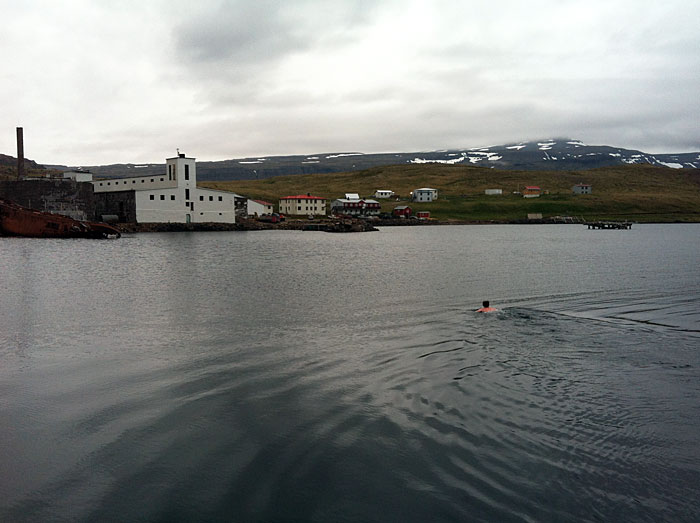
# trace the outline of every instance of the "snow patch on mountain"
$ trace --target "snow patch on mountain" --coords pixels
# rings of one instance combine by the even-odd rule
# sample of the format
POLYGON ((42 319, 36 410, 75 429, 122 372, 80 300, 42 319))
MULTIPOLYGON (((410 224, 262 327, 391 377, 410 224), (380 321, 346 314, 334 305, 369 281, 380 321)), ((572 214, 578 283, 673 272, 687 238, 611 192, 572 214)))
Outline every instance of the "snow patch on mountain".
POLYGON ((409 160, 409 163, 420 164, 434 163, 449 164, 455 164, 464 161, 465 157, 463 156, 457 158, 445 160, 437 159, 432 159, 416 158, 412 160, 409 160))
POLYGON ((325 158, 329 159, 334 158, 344 157, 353 156, 357 156, 364 155, 364 153, 341 153, 339 154, 326 156, 325 158))
POLYGON ((660 164, 674 169, 682 169, 683 165, 679 163, 669 162, 664 162, 659 160, 655 160, 660 164))

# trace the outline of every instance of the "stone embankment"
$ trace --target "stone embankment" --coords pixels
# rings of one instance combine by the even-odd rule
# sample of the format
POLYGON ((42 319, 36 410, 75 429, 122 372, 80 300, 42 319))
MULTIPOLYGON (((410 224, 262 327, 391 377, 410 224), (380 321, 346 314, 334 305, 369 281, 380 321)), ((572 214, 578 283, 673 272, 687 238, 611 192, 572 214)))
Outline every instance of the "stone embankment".
POLYGON ((372 223, 365 220, 344 219, 340 220, 289 220, 279 223, 262 222, 252 219, 238 218, 236 224, 214 223, 146 223, 142 224, 128 223, 114 224, 123 233, 160 232, 205 231, 248 231, 277 229, 278 230, 304 230, 334 232, 365 232, 377 230, 372 223))

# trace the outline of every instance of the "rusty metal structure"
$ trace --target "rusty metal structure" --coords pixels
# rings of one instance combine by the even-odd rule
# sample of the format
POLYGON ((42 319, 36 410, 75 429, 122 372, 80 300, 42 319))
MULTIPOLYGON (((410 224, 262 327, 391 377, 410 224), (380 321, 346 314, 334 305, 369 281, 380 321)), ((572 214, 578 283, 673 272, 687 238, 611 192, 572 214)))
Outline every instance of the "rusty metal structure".
POLYGON ((8 200, 0 199, 0 233, 4 235, 49 238, 91 238, 95 239, 108 238, 118 238, 122 235, 118 229, 105 223, 95 222, 79 221, 66 216, 30 209, 8 200))

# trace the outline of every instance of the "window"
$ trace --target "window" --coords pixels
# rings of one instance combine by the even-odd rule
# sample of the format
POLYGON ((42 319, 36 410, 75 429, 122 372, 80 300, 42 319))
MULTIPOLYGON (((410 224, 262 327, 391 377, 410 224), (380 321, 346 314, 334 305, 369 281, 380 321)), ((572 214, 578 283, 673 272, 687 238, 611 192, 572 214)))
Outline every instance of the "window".
POLYGON ((219 196, 218 199, 218 201, 223 201, 223 200, 222 196, 219 196))
POLYGON ((301 206, 298 206, 298 211, 301 211, 301 206))
POLYGON ((154 181, 154 179, 150 179, 150 182, 153 183, 154 181))
POLYGON ((199 199, 200 201, 204 201, 204 196, 202 195, 200 195, 199 199))
POLYGON ((107 185, 111 185, 111 182, 107 182, 107 185))
POLYGON ((189 165, 187 164, 185 164, 185 171, 184 178, 185 180, 189 180, 189 165))
POLYGON ((101 186, 103 186, 103 183, 101 182, 98 184, 101 186))
POLYGON ((189 189, 185 189, 185 199, 188 200, 190 199, 190 191, 189 189))
POLYGON ((171 199, 173 202, 176 198, 175 195, 171 195, 171 199))
POLYGON ((209 201, 213 201, 213 196, 209 196, 209 201))
POLYGON ((163 180, 164 182, 164 178, 160 178, 161 183, 163 180))
POLYGON ((165 195, 160 195, 160 200, 165 200, 165 195))
POLYGON ((145 183, 145 179, 144 181, 142 178, 141 183, 145 183))
POLYGON ((132 183, 135 184, 136 182, 136 180, 132 180, 132 183))
POLYGON ((150 200, 154 200, 155 198, 155 196, 154 195, 150 195, 150 200))

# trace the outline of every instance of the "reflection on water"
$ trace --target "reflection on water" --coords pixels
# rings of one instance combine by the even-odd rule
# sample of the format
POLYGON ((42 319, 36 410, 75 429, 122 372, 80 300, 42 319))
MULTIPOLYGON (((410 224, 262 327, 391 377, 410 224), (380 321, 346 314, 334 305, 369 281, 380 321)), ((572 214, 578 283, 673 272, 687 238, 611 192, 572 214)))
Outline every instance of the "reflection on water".
POLYGON ((591 231, 575 226, 481 226, 404 228, 354 235, 291 232, 164 234, 129 236, 113 242, 0 239, 1 292, 0 377, 0 517, 5 520, 326 521, 584 520, 692 521, 700 509, 697 493, 700 476, 699 284, 696 267, 699 226, 647 226, 627 231, 591 231), (503 310, 486 316, 472 311, 487 298, 503 310))

